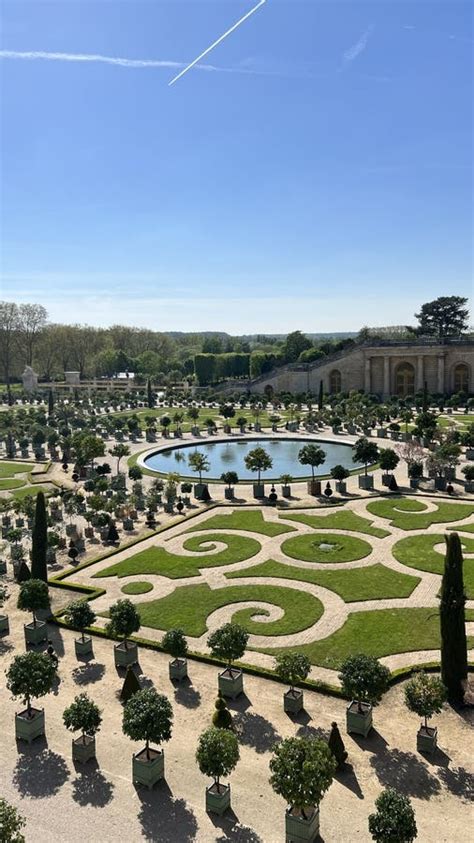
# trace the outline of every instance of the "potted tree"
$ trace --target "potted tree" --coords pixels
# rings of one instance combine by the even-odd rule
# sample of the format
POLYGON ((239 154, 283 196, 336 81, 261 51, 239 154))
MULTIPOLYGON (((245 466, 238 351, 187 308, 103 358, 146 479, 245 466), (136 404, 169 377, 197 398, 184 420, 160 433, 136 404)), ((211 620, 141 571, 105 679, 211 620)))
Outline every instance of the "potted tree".
POLYGON ((129 636, 133 633, 138 631, 140 627, 140 617, 133 603, 128 599, 119 599, 111 606, 109 612, 110 620, 106 628, 107 634, 124 639, 120 643, 114 646, 114 658, 116 667, 125 667, 138 661, 138 649, 136 644, 128 641, 129 636))
POLYGON ((202 483, 202 472, 208 472, 210 468, 210 464, 205 454, 196 450, 188 456, 188 464, 192 471, 199 473, 199 483, 194 484, 194 495, 199 501, 202 497, 205 489, 207 489, 207 484, 202 483))
POLYGON ((393 449, 389 448, 380 449, 379 454, 379 463, 380 467, 384 473, 382 475, 382 486, 389 486, 391 479, 391 473, 398 465, 400 458, 393 449))
POLYGON ((364 475, 360 474, 358 480, 359 488, 366 490, 372 490, 374 486, 373 476, 368 474, 368 465, 376 462, 378 458, 378 448, 375 442, 371 442, 365 437, 361 437, 355 444, 352 460, 356 463, 362 463, 364 466, 364 475))
POLYGON ((315 479, 314 469, 318 467, 324 463, 326 458, 326 453, 316 444, 308 444, 301 449, 298 454, 298 460, 303 465, 308 465, 311 467, 312 475, 312 479, 308 482, 307 487, 308 493, 311 495, 316 496, 321 494, 321 482, 315 479))
POLYGON ((331 477, 336 481, 335 486, 336 490, 339 494, 344 495, 347 493, 347 485, 345 481, 350 475, 349 470, 342 465, 338 464, 331 469, 331 477))
POLYGON ((224 697, 235 699, 243 690, 243 674, 241 669, 232 666, 232 662, 243 657, 247 644, 249 635, 240 625, 231 623, 227 623, 209 635, 207 645, 210 649, 213 656, 226 661, 227 667, 218 677, 218 687, 224 697))
POLYGON ((145 741, 145 747, 133 755, 132 766, 132 779, 134 783, 144 785, 151 789, 160 779, 164 778, 164 750, 150 747, 150 742, 160 745, 171 738, 173 713, 171 704, 165 696, 157 693, 153 688, 146 688, 135 692, 124 705, 123 714, 123 733, 135 741, 145 741))
POLYGON ((297 683, 305 680, 309 674, 311 668, 311 664, 307 656, 302 653, 296 652, 288 652, 277 655, 275 659, 275 671, 281 680, 285 683, 290 685, 290 689, 283 694, 284 712, 296 714, 303 709, 303 691, 294 687, 297 683))
POLYGON ((230 500, 234 500, 234 491, 233 486, 237 484, 239 480, 237 473, 233 471, 228 471, 221 474, 221 479, 226 485, 227 483, 227 488, 224 489, 225 499, 230 500))
POLYGON ((81 632, 81 637, 75 639, 75 649, 76 657, 85 656, 92 654, 92 637, 85 635, 85 629, 93 624, 97 616, 87 600, 77 600, 69 605, 65 613, 65 618, 68 624, 81 632))
POLYGON ((294 478, 288 474, 284 474, 280 476, 281 488, 282 497, 287 498, 291 498, 291 488, 290 484, 291 484, 294 478))
POLYGON ((436 676, 431 676, 420 670, 405 686, 405 702, 409 710, 424 718, 417 734, 417 750, 421 752, 434 753, 437 747, 437 728, 429 727, 428 721, 435 713, 439 714, 447 697, 447 691, 442 681, 436 676))
POLYGON ((172 656, 172 659, 169 663, 169 676, 171 680, 176 680, 180 681, 188 676, 187 669, 187 659, 188 645, 184 633, 182 629, 170 629, 164 636, 162 642, 162 647, 165 652, 172 656))
POLYGON ((408 798, 392 788, 387 788, 379 795, 375 801, 376 812, 369 815, 368 820, 369 831, 373 840, 377 843, 387 843, 387 841, 396 841, 396 843, 411 843, 417 838, 417 829, 414 811, 408 798))
POLYGON ((77 738, 73 738, 72 743, 72 760, 82 763, 85 763, 91 759, 96 757, 96 748, 95 735, 99 731, 102 720, 101 712, 98 706, 88 697, 87 693, 81 693, 75 697, 71 705, 64 710, 63 715, 63 720, 67 729, 72 732, 80 731, 81 735, 77 738))
POLYGON ((465 465, 461 470, 465 478, 465 491, 471 493, 474 491, 474 465, 465 465))
POLYGON ((49 596, 47 584, 41 580, 30 578, 20 584, 17 606, 20 610, 32 612, 33 618, 32 622, 24 625, 24 631, 26 644, 39 644, 46 640, 47 636, 47 625, 45 621, 38 620, 35 613, 40 610, 47 610, 49 607, 49 596))
POLYGON ((303 737, 291 737, 283 740, 275 747, 273 756, 270 762, 270 783, 274 791, 285 799, 288 805, 285 816, 286 840, 311 843, 318 839, 320 824, 320 803, 324 793, 330 788, 336 769, 336 762, 326 742, 319 739, 303 737))
POLYGON ((44 735, 45 725, 44 709, 37 709, 31 706, 31 698, 36 698, 44 696, 50 692, 56 675, 56 671, 52 661, 47 654, 33 652, 29 652, 15 657, 7 671, 7 688, 11 693, 13 698, 21 698, 26 706, 25 710, 15 714, 15 735, 17 740, 26 740, 29 744, 37 737, 44 735))
POLYGON ((230 784, 221 784, 220 779, 224 776, 228 776, 235 768, 240 756, 238 742, 236 735, 228 729, 211 727, 201 734, 196 753, 196 758, 200 771, 214 780, 212 784, 206 788, 206 811, 221 815, 230 807, 231 801, 230 784))
POLYGON ((253 472, 257 472, 257 482, 253 484, 253 496, 257 499, 262 499, 265 495, 265 488, 263 483, 261 483, 261 471, 266 472, 272 468, 273 462, 270 456, 265 450, 265 449, 259 446, 251 450, 244 458, 245 465, 248 470, 253 472))
POLYGON ((410 461, 407 467, 410 484, 410 488, 417 489, 423 476, 423 463, 419 461, 410 461))
MULTIPOLYGON (((0 633, 9 633, 9 620, 7 615, 0 611, 0 633)), ((2 609, 9 595, 8 590, 5 584, 0 583, 0 610, 2 609)))
POLYGON ((357 654, 347 658, 342 665, 339 676, 344 694, 351 700, 346 712, 346 718, 347 732, 367 736, 372 726, 372 714, 373 706, 379 701, 387 688, 390 675, 388 668, 381 664, 376 658, 363 654, 357 654))

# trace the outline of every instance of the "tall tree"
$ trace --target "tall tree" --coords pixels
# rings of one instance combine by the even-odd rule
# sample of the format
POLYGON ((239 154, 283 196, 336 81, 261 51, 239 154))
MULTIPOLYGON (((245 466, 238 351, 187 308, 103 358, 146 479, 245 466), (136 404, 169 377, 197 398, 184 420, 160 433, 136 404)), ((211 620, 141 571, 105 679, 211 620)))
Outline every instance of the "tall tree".
POLYGON ((47 318, 47 311, 42 305, 25 303, 19 305, 18 312, 18 343, 21 351, 24 356, 26 365, 32 366, 34 348, 40 333, 45 326, 47 318))
POLYGON ((418 334, 442 338, 452 336, 458 336, 467 330, 468 326, 469 311, 466 306, 468 299, 463 297, 455 296, 442 296, 430 302, 423 304, 420 312, 414 315, 419 321, 418 334))
POLYGON ((467 678, 467 644, 465 622, 465 597, 463 579, 463 561, 460 537, 456 532, 445 536, 447 546, 444 571, 441 589, 440 612, 441 652, 441 678, 448 691, 448 699, 453 702, 458 702, 462 701, 464 694, 463 684, 467 678))
POLYGON ((33 579, 40 579, 47 583, 47 565, 46 561, 47 545, 47 518, 44 492, 38 492, 36 499, 36 504, 33 529, 32 534, 32 564, 31 571, 33 579))
POLYGON ((283 353, 287 362, 295 362, 299 357, 302 352, 312 347, 312 342, 300 331, 295 331, 287 335, 283 348, 283 353))
POLYGON ((10 376, 13 362, 15 342, 17 336, 19 321, 18 307, 15 303, 3 301, 0 304, 0 353, 4 379, 7 387, 8 399, 10 405, 12 403, 11 398, 10 376))

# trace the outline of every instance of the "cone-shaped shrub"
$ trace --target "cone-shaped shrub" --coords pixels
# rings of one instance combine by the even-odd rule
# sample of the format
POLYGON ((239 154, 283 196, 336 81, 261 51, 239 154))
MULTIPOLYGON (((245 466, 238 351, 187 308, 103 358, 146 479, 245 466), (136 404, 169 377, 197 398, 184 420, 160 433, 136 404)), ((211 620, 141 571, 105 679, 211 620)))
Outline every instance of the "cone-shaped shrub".
POLYGON ((21 583, 25 582, 31 578, 31 572, 26 562, 22 560, 19 566, 18 571, 16 578, 17 583, 21 583))
POLYGON ((328 743, 329 748, 337 763, 337 769, 343 769, 347 756, 347 752, 337 724, 336 722, 332 722, 331 727, 331 732, 329 736, 328 743))
POLYGON ((137 676, 132 667, 128 665, 126 674, 120 695, 121 702, 127 702, 135 693, 141 689, 141 687, 137 676))
POLYGON ((464 692, 463 684, 467 677, 467 645, 465 623, 465 598, 463 580, 463 559, 460 539, 457 533, 446 535, 446 549, 445 565, 441 589, 440 616, 441 648, 441 679, 447 689, 449 701, 458 702, 462 700, 464 692))
POLYGON ((233 725, 232 715, 228 708, 226 703, 220 691, 215 702, 215 710, 212 717, 212 725, 217 728, 232 729, 233 725))

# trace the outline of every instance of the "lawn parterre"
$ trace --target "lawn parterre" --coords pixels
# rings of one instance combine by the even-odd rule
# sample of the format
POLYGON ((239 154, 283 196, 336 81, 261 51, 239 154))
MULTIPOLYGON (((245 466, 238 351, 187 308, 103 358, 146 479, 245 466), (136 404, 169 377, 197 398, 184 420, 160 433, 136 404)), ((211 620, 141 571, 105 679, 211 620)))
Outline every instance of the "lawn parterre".
POLYGON ((247 531, 263 534, 267 536, 277 536, 288 532, 295 531, 294 527, 265 520, 261 511, 244 511, 235 511, 230 514, 218 514, 190 528, 189 532, 218 529, 227 530, 225 529, 247 531))
POLYGON ((151 583, 144 581, 137 581, 128 583, 121 588, 122 592, 127 595, 133 595, 146 593, 154 589, 151 583))
MULTIPOLYGON (((442 575, 444 567, 444 534, 430 534, 412 536, 402 539, 393 546, 392 551, 394 558, 403 564, 416 569, 442 575), (435 549, 438 545, 442 548, 441 552, 435 549)), ((474 599, 474 558, 470 558, 465 554, 474 554, 474 538, 461 537, 464 553, 464 562, 463 569, 466 594, 469 599, 474 599)))
POLYGON ((379 538, 384 538, 390 534, 390 532, 380 528, 374 527, 371 521, 349 510, 335 512, 324 516, 316 515, 283 513, 278 517, 308 525, 316 529, 329 530, 331 529, 344 530, 366 534, 379 538))
POLYGON ((35 463, 19 463, 12 461, 0 460, 0 478, 12 477, 17 474, 25 473, 29 473, 35 467, 35 463))
POLYGON ((319 533, 296 536, 288 539, 282 545, 282 552, 292 558, 307 562, 328 563, 344 563, 359 560, 368 556, 372 551, 372 546, 367 542, 352 536, 347 536, 330 533, 319 533))
POLYGON ((436 502, 434 511, 430 511, 427 505, 419 500, 407 498, 401 498, 370 502, 367 506, 367 511, 379 517, 390 519, 390 525, 407 531, 425 529, 433 524, 453 522, 468 518, 474 511, 474 505, 443 502, 436 502))

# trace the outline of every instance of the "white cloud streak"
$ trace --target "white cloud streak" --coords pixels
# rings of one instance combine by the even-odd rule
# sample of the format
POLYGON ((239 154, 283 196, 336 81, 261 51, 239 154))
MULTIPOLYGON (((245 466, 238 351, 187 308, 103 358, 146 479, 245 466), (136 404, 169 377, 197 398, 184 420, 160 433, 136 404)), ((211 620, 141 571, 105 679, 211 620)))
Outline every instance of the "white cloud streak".
MULTIPOLYGON (((72 53, 56 52, 0 50, 0 58, 14 60, 27 60, 34 61, 38 60, 77 63, 100 63, 128 68, 163 68, 182 69, 186 67, 188 63, 168 60, 148 59, 133 59, 95 54, 72 53)), ((233 68, 220 67, 208 64, 197 64, 196 68, 203 71, 213 72, 234 73, 246 75, 268 75, 264 72, 243 67, 233 68)))
POLYGON ((366 29, 357 42, 344 52, 343 57, 343 61, 345 65, 349 64, 355 60, 366 48, 374 29, 373 24, 366 29))

